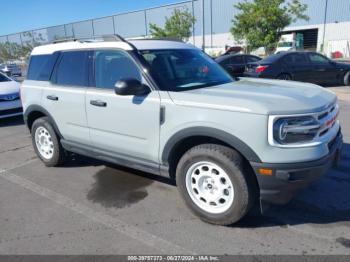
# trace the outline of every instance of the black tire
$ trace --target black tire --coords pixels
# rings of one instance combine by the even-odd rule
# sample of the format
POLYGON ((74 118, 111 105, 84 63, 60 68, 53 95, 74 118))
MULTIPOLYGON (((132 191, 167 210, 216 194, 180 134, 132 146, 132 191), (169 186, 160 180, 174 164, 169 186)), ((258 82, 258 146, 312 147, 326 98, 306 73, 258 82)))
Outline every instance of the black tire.
POLYGON ((61 165, 65 162, 66 158, 66 153, 61 144, 57 135, 49 121, 50 120, 46 117, 42 117, 35 120, 32 126, 31 131, 32 141, 34 149, 37 155, 47 167, 52 167, 61 165), (48 159, 43 157, 39 151, 35 139, 35 135, 38 128, 41 128, 39 127, 44 127, 48 132, 51 137, 51 140, 53 144, 52 152, 53 152, 52 156, 48 159))
POLYGON ((350 86, 350 71, 349 71, 345 73, 344 78, 344 85, 346 86, 350 86))
POLYGON ((210 223, 218 225, 230 225, 238 221, 246 215, 253 205, 256 199, 257 193, 257 186, 256 181, 250 167, 245 162, 241 155, 233 149, 221 145, 213 144, 203 144, 194 147, 185 153, 179 161, 176 172, 176 180, 179 191, 184 201, 194 214, 204 221, 210 223), (215 164, 225 171, 232 183, 234 191, 234 198, 232 203, 227 210, 221 213, 209 213, 197 205, 192 199, 186 185, 186 174, 192 165, 202 161, 209 161, 215 164))
POLYGON ((284 73, 280 74, 277 78, 277 79, 282 80, 292 80, 292 79, 291 75, 290 75, 286 73, 284 73))

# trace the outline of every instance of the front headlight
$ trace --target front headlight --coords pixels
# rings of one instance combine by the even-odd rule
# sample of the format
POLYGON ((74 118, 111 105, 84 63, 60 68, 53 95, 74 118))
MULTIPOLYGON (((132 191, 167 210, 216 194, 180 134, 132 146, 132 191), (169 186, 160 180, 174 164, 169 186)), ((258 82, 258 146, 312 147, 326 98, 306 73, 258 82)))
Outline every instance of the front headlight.
POLYGON ((320 126, 318 121, 312 116, 302 116, 298 117, 286 117, 278 118, 273 120, 272 125, 273 143, 276 143, 282 145, 297 144, 310 142, 317 136, 320 126))

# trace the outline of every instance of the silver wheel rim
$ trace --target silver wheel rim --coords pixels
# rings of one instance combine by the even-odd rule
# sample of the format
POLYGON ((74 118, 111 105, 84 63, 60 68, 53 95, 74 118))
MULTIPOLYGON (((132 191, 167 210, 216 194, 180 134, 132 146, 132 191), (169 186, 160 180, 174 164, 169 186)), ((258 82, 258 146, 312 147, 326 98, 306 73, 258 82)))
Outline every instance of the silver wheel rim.
POLYGON ((225 171, 217 165, 211 162, 204 161, 193 164, 186 173, 186 188, 193 202, 200 208, 209 213, 216 214, 226 212, 231 206, 234 199, 234 189, 231 180, 225 171))
POLYGON ((47 129, 41 126, 42 127, 37 128, 35 132, 35 142, 39 153, 44 159, 49 160, 53 157, 54 151, 54 146, 51 135, 47 129))
POLYGON ((290 80, 290 77, 288 75, 284 74, 285 75, 281 75, 280 78, 282 80, 290 80))

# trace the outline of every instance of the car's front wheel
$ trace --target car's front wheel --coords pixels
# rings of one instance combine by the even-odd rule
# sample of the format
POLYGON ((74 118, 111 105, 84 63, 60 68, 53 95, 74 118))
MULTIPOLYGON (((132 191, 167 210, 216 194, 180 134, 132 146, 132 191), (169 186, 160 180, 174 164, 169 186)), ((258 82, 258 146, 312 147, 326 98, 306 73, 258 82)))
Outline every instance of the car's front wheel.
POLYGON ((350 86, 350 71, 348 71, 344 76, 344 85, 346 86, 350 86))
POLYGON ((285 73, 280 74, 277 78, 277 79, 282 80, 292 80, 292 78, 289 74, 285 73))
POLYGON ((59 140, 57 135, 54 130, 47 117, 42 117, 35 120, 33 124, 31 129, 32 141, 34 149, 36 153, 46 166, 50 167, 57 166, 63 163, 66 157, 66 153, 62 147, 59 140))
POLYGON ((254 202, 256 193, 254 181, 249 169, 245 165, 242 157, 234 150, 224 146, 213 144, 204 144, 195 147, 186 152, 180 160, 176 172, 177 186, 186 204, 198 217, 207 222, 220 225, 230 225, 240 220, 249 210, 254 202))

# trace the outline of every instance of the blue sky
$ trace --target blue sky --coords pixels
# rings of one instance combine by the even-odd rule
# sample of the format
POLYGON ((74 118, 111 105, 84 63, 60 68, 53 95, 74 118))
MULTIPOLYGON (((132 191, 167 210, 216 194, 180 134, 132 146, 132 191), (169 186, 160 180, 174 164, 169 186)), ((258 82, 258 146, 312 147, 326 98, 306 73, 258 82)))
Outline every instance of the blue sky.
POLYGON ((23 31, 72 22, 101 16, 105 16, 123 12, 131 11, 161 5, 177 2, 181 2, 181 0, 97 0, 28 0, 10 0, 1 2, 0 29, 0 35, 15 33, 23 31))

